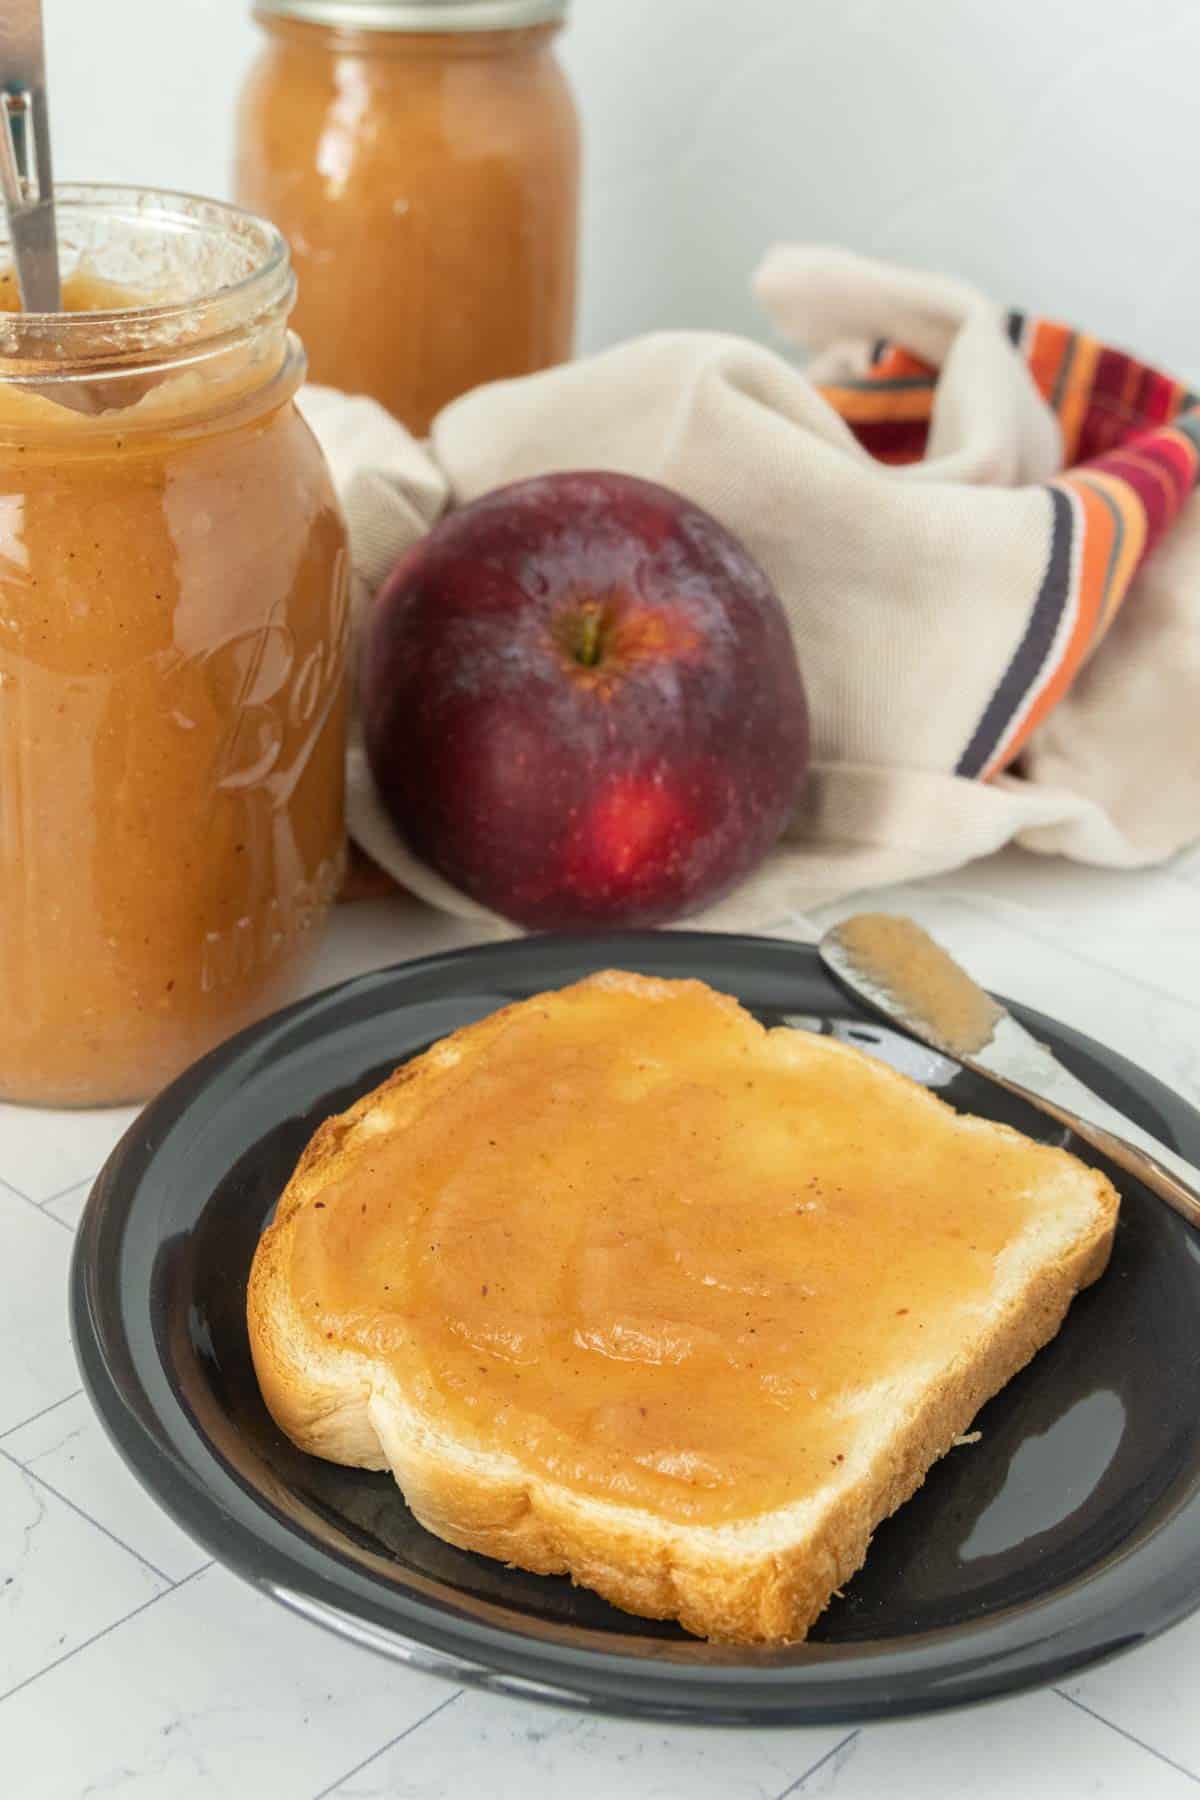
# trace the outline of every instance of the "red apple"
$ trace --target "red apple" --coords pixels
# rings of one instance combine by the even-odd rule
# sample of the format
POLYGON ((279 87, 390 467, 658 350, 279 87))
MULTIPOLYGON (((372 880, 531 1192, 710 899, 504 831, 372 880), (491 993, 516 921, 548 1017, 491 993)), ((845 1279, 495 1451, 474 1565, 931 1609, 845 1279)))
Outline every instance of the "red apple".
POLYGON ((484 905, 527 927, 562 930, 659 924, 695 911, 730 890, 762 860, 785 826, 805 775, 808 743, 807 705, 781 604, 760 568, 731 534, 702 509, 661 486, 612 473, 563 473, 511 484, 449 515, 403 558, 375 599, 364 644, 361 695, 367 752, 383 801, 412 849, 451 882, 484 905))

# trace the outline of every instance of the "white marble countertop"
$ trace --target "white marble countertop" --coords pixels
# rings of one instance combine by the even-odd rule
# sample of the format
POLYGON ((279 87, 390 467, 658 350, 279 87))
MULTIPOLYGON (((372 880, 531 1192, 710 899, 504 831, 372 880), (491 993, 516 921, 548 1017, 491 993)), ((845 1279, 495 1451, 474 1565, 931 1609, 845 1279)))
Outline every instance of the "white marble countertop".
MULTIPOLYGON (((939 1800, 944 1795, 1157 1798, 1195 1793, 1200 1780, 1200 1616, 1139 1650, 1055 1689, 928 1720, 848 1729, 700 1730, 596 1718, 461 1690, 341 1642, 257 1595, 204 1554, 167 1520, 115 1457, 82 1394, 68 1338, 64 1298, 72 1236, 95 1174, 131 1113, 50 1114, 0 1105, 0 1790, 8 1800, 79 1800, 90 1795, 255 1800, 360 1800, 386 1796, 534 1800, 568 1791, 574 1800, 764 1800, 832 1793, 844 1800, 939 1800)), ((876 897, 923 920, 987 983, 1112 1043, 1200 1105, 1200 849, 1153 873, 1107 874, 1010 852, 948 878, 876 897)), ((403 901, 341 910, 314 985, 466 939, 465 930, 403 901)))

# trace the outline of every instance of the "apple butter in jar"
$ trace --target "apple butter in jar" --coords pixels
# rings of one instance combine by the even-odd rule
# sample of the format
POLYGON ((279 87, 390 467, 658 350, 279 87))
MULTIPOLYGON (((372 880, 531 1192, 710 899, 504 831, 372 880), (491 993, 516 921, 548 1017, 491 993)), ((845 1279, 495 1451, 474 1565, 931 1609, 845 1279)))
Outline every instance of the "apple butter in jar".
POLYGON ((579 149, 575 104, 553 48, 566 0, 259 0, 255 14, 268 39, 241 92, 235 186, 241 204, 274 220, 289 241, 300 288, 295 322, 309 354, 311 379, 349 392, 370 394, 419 435, 447 401, 486 381, 523 375, 565 360, 573 349, 579 149))
POLYGON ((64 311, 21 314, 11 270, 0 279, 0 1097, 64 1105, 141 1100, 214 1043, 284 999, 341 878, 347 557, 342 522, 321 452, 294 404, 305 358, 287 323, 295 288, 285 244, 274 227, 225 205, 145 190, 62 186, 57 200, 64 311))

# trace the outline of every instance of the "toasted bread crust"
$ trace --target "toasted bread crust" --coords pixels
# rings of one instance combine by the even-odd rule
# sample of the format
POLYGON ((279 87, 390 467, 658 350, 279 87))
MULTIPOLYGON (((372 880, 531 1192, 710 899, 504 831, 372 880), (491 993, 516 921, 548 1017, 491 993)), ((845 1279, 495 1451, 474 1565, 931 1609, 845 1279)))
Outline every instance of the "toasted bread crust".
MULTIPOLYGON (((697 1635, 728 1643, 769 1643, 800 1640, 835 1592, 863 1563, 874 1528, 915 1492, 930 1468, 967 1429, 978 1410, 1056 1333, 1075 1294, 1102 1274, 1111 1250, 1119 1197, 1102 1173, 1074 1164, 1095 1205, 1067 1254, 1038 1266, 979 1343, 913 1396, 870 1461, 822 1502, 731 1524, 683 1525, 549 1481, 507 1455, 484 1453, 462 1443, 382 1366, 360 1352, 332 1346, 294 1304, 288 1273, 293 1222, 330 1182, 352 1168, 356 1133, 403 1129, 405 1115, 420 1104, 424 1086, 483 1049, 515 1008, 507 1008, 435 1045, 314 1135, 256 1252, 248 1289, 247 1316, 255 1368, 269 1411, 302 1450, 350 1465, 391 1470, 417 1520, 450 1543, 538 1573, 567 1574, 632 1614, 677 1620, 697 1635)), ((612 974, 598 978, 648 993, 673 985, 612 974)))

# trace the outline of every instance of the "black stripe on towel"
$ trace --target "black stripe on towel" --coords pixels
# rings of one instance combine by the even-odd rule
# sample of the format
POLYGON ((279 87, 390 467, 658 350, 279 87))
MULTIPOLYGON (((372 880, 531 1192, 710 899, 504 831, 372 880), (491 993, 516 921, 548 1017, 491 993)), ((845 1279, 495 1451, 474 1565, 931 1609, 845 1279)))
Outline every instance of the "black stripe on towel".
POLYGON ((974 779, 985 769, 1004 740, 1045 663, 1059 628, 1070 587, 1073 523, 1071 502, 1060 488, 1049 487, 1053 513, 1049 553, 1041 585, 1024 634, 986 708, 984 714, 956 768, 956 774, 974 779))

